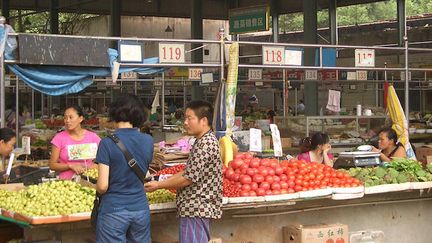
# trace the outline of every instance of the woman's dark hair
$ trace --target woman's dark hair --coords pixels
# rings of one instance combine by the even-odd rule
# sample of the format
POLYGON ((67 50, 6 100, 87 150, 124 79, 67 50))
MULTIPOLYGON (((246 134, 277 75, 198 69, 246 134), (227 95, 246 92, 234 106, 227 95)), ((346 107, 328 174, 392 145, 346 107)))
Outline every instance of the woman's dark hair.
POLYGON ((385 133, 387 137, 389 140, 393 140, 395 145, 397 144, 398 139, 397 134, 395 130, 389 127, 387 128, 382 129, 379 133, 385 133))
POLYGON ((112 102, 109 108, 109 112, 108 113, 110 121, 119 122, 129 122, 135 127, 140 127, 146 119, 146 116, 143 110, 143 105, 140 99, 133 95, 127 94, 123 94, 116 99, 112 102))
POLYGON ((68 109, 73 109, 77 112, 78 116, 82 116, 84 117, 83 109, 80 106, 76 105, 70 105, 66 107, 65 110, 66 111, 68 109))
POLYGON ((209 102, 200 100, 195 100, 197 101, 191 101, 186 107, 186 109, 190 109, 194 111, 195 115, 200 119, 206 117, 208 121, 208 125, 211 127, 212 126, 213 116, 213 107, 209 102))
POLYGON ((307 137, 302 139, 300 145, 301 143, 301 153, 308 152, 312 150, 315 150, 319 145, 323 145, 324 144, 329 143, 330 140, 328 135, 323 133, 317 132, 319 133, 315 133, 312 137, 307 137))
POLYGON ((0 128, 0 140, 4 140, 2 141, 6 142, 10 141, 12 138, 16 137, 16 135, 14 131, 12 129, 8 128, 0 128))

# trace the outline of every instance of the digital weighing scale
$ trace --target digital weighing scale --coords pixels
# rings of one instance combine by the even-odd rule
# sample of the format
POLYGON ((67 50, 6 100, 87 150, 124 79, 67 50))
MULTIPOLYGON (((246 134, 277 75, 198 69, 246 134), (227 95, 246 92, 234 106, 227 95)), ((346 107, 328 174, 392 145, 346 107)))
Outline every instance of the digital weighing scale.
POLYGON ((381 162, 379 156, 380 158, 380 153, 376 152, 369 152, 358 151, 354 152, 343 152, 339 153, 339 155, 338 159, 334 162, 334 166, 332 166, 336 169, 341 168, 362 167, 372 166, 376 166, 380 165, 381 162))

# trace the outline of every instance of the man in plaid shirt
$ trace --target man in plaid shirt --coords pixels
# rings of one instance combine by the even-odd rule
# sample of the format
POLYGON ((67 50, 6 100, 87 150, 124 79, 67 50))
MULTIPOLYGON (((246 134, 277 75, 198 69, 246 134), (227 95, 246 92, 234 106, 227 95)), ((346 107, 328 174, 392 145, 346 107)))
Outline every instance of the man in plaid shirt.
POLYGON ((193 101, 186 107, 185 128, 188 133, 196 138, 184 171, 174 175, 167 180, 158 182, 154 181, 145 184, 145 188, 147 192, 154 191, 158 189, 165 188, 169 189, 173 188, 178 189, 177 194, 177 201, 178 215, 180 219, 180 224, 179 233, 180 243, 207 243, 210 239, 210 219, 219 219, 222 215, 221 204, 222 206, 222 162, 220 156, 218 141, 211 129, 213 109, 210 103, 203 101, 193 101))

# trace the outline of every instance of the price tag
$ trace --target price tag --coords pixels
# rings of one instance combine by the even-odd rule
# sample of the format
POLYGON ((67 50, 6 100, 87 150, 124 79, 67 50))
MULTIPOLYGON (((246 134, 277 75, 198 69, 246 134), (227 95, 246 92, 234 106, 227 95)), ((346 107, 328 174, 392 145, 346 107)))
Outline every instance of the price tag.
POLYGON ((121 73, 121 79, 138 79, 138 74, 136 72, 130 71, 132 72, 127 72, 121 73))
POLYGON ((260 129, 250 128, 250 136, 249 151, 257 152, 261 152, 262 150, 262 141, 261 136, 262 132, 260 129))
MULTIPOLYGON (((401 71, 401 75, 400 79, 403 81, 405 81, 405 71, 401 71)), ((411 80, 412 80, 411 76, 411 72, 409 70, 408 75, 409 76, 408 79, 411 80)))
POLYGON ((367 80, 367 71, 358 71, 356 72, 357 74, 357 80, 367 80))
POLYGON ((184 44, 161 43, 160 43, 159 46, 159 62, 162 63, 184 63, 185 61, 185 51, 184 44))
POLYGON ((270 124, 270 128, 272 136, 273 145, 274 151, 274 155, 277 157, 281 157, 283 154, 281 142, 280 133, 276 124, 270 124))
POLYGON ((318 74, 317 70, 306 70, 305 73, 305 80, 318 80, 318 74))
POLYGON ((255 82, 255 86, 263 86, 263 82, 255 82))
POLYGON ((162 86, 162 80, 155 80, 154 82, 154 86, 162 86))
POLYGON ((201 80, 201 74, 203 71, 203 69, 201 68, 189 68, 189 79, 192 80, 201 80))
POLYGON ((347 80, 357 80, 357 73, 355 72, 347 72, 347 80))
POLYGON ((285 63, 286 65, 290 65, 301 66, 302 64, 302 57, 303 51, 299 50, 285 50, 285 63))
POLYGON ((249 69, 248 72, 248 79, 251 80, 262 80, 262 69, 249 69))
POLYGON ((262 49, 262 61, 263 65, 283 65, 285 60, 285 51, 284 47, 274 46, 263 46, 262 49))
POLYGON ((358 67, 375 67, 375 50, 371 49, 355 49, 355 66, 358 67))

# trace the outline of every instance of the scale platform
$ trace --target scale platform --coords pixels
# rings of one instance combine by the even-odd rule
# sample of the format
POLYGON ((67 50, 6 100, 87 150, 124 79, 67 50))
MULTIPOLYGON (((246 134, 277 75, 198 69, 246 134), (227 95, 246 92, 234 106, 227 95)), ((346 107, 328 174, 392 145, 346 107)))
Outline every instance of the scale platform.
POLYGON ((380 165, 381 162, 379 156, 381 155, 377 152, 368 152, 358 151, 356 152, 343 152, 339 153, 339 155, 338 159, 334 162, 334 166, 332 166, 336 169, 340 168, 344 168, 361 167, 376 166, 380 165))

